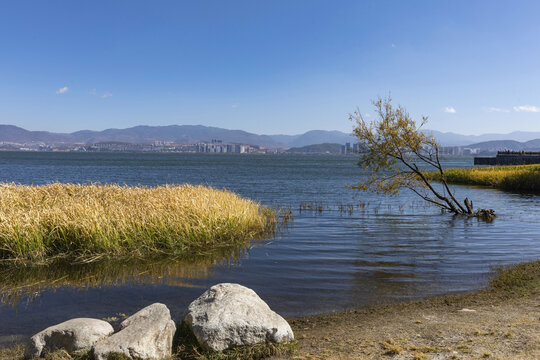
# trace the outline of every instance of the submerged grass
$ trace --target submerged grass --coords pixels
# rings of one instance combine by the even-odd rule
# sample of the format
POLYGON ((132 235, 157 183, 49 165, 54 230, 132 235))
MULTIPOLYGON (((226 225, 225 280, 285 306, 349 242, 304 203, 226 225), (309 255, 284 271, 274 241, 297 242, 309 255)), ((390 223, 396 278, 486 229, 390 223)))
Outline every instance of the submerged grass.
MULTIPOLYGON (((540 164, 532 165, 500 166, 464 169, 446 169, 445 174, 448 182, 455 184, 473 185, 488 186, 510 191, 540 193, 540 164)), ((440 174, 437 172, 426 172, 428 178, 435 181, 440 180, 440 174)))
POLYGON ((34 186, 0 183, 0 263, 46 263, 62 258, 77 262, 84 262, 110 257, 146 257, 152 255, 168 255, 181 256, 205 253, 216 248, 237 245, 273 231, 277 221, 276 212, 226 190, 219 190, 208 187, 187 185, 175 186, 137 187, 95 184, 85 185, 57 183, 39 186, 34 186))

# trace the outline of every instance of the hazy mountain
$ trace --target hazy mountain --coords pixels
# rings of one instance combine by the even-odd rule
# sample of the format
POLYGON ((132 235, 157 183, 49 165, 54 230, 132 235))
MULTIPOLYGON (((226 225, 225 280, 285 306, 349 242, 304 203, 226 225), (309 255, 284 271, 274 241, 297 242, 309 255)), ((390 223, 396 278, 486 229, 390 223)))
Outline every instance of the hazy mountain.
MULTIPOLYGON (((525 142, 540 138, 540 132, 514 132, 507 134, 464 135, 450 132, 442 132, 426 129, 425 132, 432 135, 444 146, 463 146, 475 143, 498 140, 511 140, 521 142, 525 142)), ((358 140, 349 134, 338 131, 331 131, 313 130, 301 135, 270 135, 271 138, 280 143, 293 147, 300 147, 313 144, 332 143, 344 144, 347 142, 354 143, 358 140)))
POLYGON ((176 143, 185 143, 208 142, 214 139, 218 139, 228 142, 240 143, 270 147, 278 147, 282 145, 275 141, 270 137, 265 135, 259 135, 240 130, 231 130, 213 127, 208 127, 200 125, 172 125, 168 126, 140 126, 124 129, 108 129, 100 132, 84 131, 76 132, 72 134, 78 141, 86 143, 91 143, 107 141, 119 141, 135 143, 151 143, 155 141, 168 141, 176 143))
POLYGON ((19 127, 11 125, 0 125, 0 142, 30 143, 33 142, 72 142, 72 137, 68 134, 52 133, 44 131, 29 131, 19 127))
POLYGON ((79 131, 69 134, 60 134, 38 131, 30 131, 10 125, 0 125, 0 141, 20 143, 38 142, 49 143, 90 143, 116 141, 132 143, 151 143, 155 141, 169 141, 177 143, 190 143, 210 141, 215 138, 228 142, 240 143, 270 147, 280 147, 284 145, 265 135, 259 135, 239 130, 232 130, 198 125, 140 126, 124 129, 109 129, 101 131, 93 131, 87 130, 79 131))
MULTIPOLYGON (((116 141, 135 143, 151 143, 155 141, 168 141, 179 143, 209 142, 213 139, 219 139, 228 142, 241 143, 275 148, 280 147, 299 147, 316 144, 329 143, 345 144, 346 142, 355 143, 357 138, 340 131, 313 130, 299 135, 260 135, 240 130, 234 130, 198 125, 144 126, 137 126, 125 129, 109 129, 101 131, 82 130, 70 134, 41 131, 29 131, 13 125, 0 125, 0 142, 29 143, 43 142, 47 144, 72 143, 88 143, 116 141)), ((524 142, 540 138, 540 132, 515 132, 508 134, 463 135, 452 133, 446 133, 430 130, 425 130, 426 132, 434 135, 443 146, 461 146, 497 140, 509 140, 524 142)))
POLYGON ((326 153, 335 154, 340 154, 343 145, 339 143, 323 143, 321 144, 316 144, 308 145, 300 147, 295 147, 291 148, 286 151, 288 153, 300 153, 307 154, 305 153, 322 154, 326 153))
POLYGON ((313 144, 332 143, 344 144, 348 142, 352 143, 356 142, 356 138, 350 135, 340 131, 312 130, 300 135, 270 135, 270 137, 276 141, 292 147, 300 147, 313 144))
POLYGON ((492 152, 508 150, 515 151, 540 151, 540 139, 536 139, 525 142, 521 142, 512 140, 496 140, 477 143, 471 144, 466 147, 481 149, 479 150, 485 152, 492 152))
POLYGON ((240 143, 270 147, 299 147, 313 144, 328 143, 339 143, 354 142, 355 138, 345 133, 338 131, 313 130, 300 135, 259 135, 240 130, 230 130, 221 128, 198 125, 143 126, 138 126, 125 129, 108 129, 101 131, 82 130, 69 134, 62 134, 39 131, 30 131, 11 125, 0 125, 0 141, 20 143, 40 142, 47 143, 90 143, 116 141, 132 143, 151 143, 155 141, 169 141, 177 143, 190 143, 211 141, 213 139, 218 139, 228 142, 240 143))
POLYGON ((494 141, 489 141, 472 144, 468 145, 467 147, 480 149, 482 151, 500 151, 505 150, 520 151, 525 149, 524 143, 512 140, 492 140, 494 141))
POLYGON ((269 135, 273 140, 279 143, 289 146, 291 146, 297 138, 298 138, 302 135, 283 135, 280 134, 276 135, 269 135))
POLYGON ((527 149, 537 149, 533 151, 540 151, 540 138, 536 139, 525 142, 527 149))
POLYGON ((444 146, 460 146, 496 140, 512 140, 520 142, 525 142, 531 140, 540 138, 540 132, 526 132, 518 131, 507 134, 493 134, 471 135, 463 135, 450 132, 440 132, 432 130, 425 130, 425 132, 431 134, 444 146))

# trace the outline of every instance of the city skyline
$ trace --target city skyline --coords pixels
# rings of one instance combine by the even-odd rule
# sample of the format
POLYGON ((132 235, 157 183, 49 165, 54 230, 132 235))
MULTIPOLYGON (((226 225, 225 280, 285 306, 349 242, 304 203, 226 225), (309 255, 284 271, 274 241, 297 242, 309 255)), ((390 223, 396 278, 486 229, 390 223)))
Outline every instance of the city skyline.
POLYGON ((0 124, 11 124, 31 130, 70 132, 82 129, 98 130, 146 125, 202 125, 244 130, 260 134, 298 134, 313 129, 350 131, 354 125, 348 121, 348 114, 358 108, 367 117, 374 117, 370 99, 391 94, 396 104, 403 104, 417 120, 424 114, 430 117, 427 129, 464 134, 507 133, 514 131, 540 131, 540 70, 537 66, 540 50, 537 40, 540 28, 536 18, 540 5, 533 1, 415 2, 384 1, 378 2, 339 1, 251 2, 246 1, 190 3, 164 1, 157 5, 144 2, 41 2, 21 1, 4 3, 0 15, 0 35, 4 53, 0 60, 0 124))

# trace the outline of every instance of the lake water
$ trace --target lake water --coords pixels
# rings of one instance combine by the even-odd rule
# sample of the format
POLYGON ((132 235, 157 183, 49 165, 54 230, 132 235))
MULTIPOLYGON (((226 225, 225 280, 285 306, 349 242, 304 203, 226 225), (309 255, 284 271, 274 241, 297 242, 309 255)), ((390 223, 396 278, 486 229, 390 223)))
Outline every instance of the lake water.
MULTIPOLYGON (((491 223, 454 217, 426 204, 407 191, 396 197, 356 192, 345 187, 362 179, 363 174, 354 157, 301 155, 151 154, 42 153, 0 152, 0 181, 28 184, 42 184, 56 181, 82 183, 92 182, 151 185, 191 183, 226 188, 270 206, 292 208, 295 220, 271 238, 252 242, 249 247, 236 251, 230 258, 206 259, 200 262, 186 263, 123 264, 111 263, 55 268, 0 269, 0 345, 32 334, 46 327, 73 317, 109 317, 119 313, 129 314, 154 302, 166 303, 175 319, 179 319, 187 305, 210 286, 222 282, 235 282, 254 289, 274 310, 285 316, 325 313, 371 304, 473 290, 486 285, 492 266, 536 259, 540 256, 540 196, 508 193, 491 189, 455 187, 458 198, 470 197, 478 207, 495 209, 499 217, 491 223), (302 209, 301 203, 316 204, 318 210, 302 209)), ((446 160, 449 167, 471 167, 472 158, 446 160)))

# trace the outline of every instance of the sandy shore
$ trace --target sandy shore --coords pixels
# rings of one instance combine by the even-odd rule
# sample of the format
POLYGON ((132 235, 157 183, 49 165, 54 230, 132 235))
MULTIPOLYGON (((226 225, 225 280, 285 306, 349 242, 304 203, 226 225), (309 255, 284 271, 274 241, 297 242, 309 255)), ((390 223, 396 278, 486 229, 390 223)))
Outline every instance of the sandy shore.
POLYGON ((416 302, 376 306, 356 311, 294 319, 290 321, 298 341, 299 349, 292 359, 506 359, 540 359, 540 261, 508 268, 484 290, 462 296, 447 296, 416 302))
POLYGON ((359 311, 351 311, 343 313, 294 319, 291 323, 299 342, 299 350, 294 359, 491 359, 540 359, 540 294, 537 292, 526 296, 509 298, 490 298, 486 294, 461 297, 440 298, 416 303, 381 306, 359 311))

